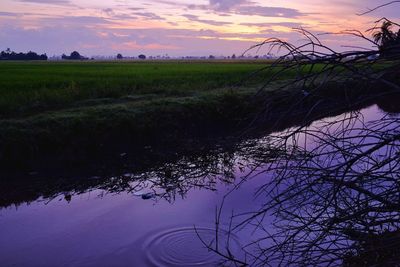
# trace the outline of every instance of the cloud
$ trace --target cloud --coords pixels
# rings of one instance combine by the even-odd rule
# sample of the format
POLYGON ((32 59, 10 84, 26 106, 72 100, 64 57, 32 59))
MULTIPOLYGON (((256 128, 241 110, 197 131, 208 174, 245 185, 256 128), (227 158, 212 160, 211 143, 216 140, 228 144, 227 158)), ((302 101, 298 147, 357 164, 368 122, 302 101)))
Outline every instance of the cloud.
POLYGON ((144 10, 144 8, 132 7, 131 7, 127 9, 135 11, 144 10))
POLYGON ((220 26, 232 24, 233 23, 227 22, 217 21, 213 20, 209 20, 201 19, 197 16, 188 14, 181 15, 191 21, 207 24, 215 26, 220 26))
POLYGON ((128 55, 135 55, 142 53, 153 55, 169 53, 171 55, 188 55, 205 56, 211 54, 230 54, 235 53, 239 54, 255 42, 250 40, 255 37, 263 38, 265 34, 221 34, 216 31, 208 30, 174 29, 156 28, 144 29, 98 29, 95 27, 82 27, 78 25, 50 26, 44 27, 40 29, 27 29, 15 27, 8 25, 2 25, 0 28, 0 47, 9 47, 16 51, 27 51, 31 50, 50 55, 54 54, 59 55, 76 50, 82 54, 87 56, 91 56, 100 54, 107 55, 112 55, 116 53, 122 53, 128 55))
POLYGON ((102 13, 103 11, 106 15, 110 16, 113 16, 114 14, 114 12, 112 8, 104 8, 106 9, 102 9, 102 13))
POLYGON ((306 14, 304 14, 297 10, 296 9, 280 7, 274 7, 256 6, 249 5, 245 6, 239 6, 241 7, 234 9, 234 13, 242 15, 254 16, 256 15, 266 17, 274 17, 295 18, 306 14))
POLYGON ((198 5, 194 4, 189 5, 186 7, 190 10, 196 9, 201 10, 212 10, 216 12, 220 15, 227 15, 231 14, 251 16, 276 17, 295 18, 307 15, 306 13, 303 13, 296 9, 291 8, 279 7, 274 7, 264 6, 258 5, 253 2, 246 0, 210 0, 208 5, 202 4, 198 5))
MULTIPOLYGON (((50 55, 59 55, 76 50, 85 56, 102 55, 113 55, 119 53, 136 56, 141 53, 148 55, 159 55, 166 54, 180 56, 186 55, 193 56, 222 55, 240 54, 253 45, 271 37, 278 37, 295 43, 302 37, 292 32, 278 32, 271 29, 262 30, 255 33, 224 33, 207 29, 199 30, 184 28, 177 29, 153 28, 124 29, 97 27, 83 27, 79 24, 66 24, 62 25, 46 23, 53 26, 46 26, 39 29, 27 29, 4 24, 0 25, 0 47, 9 47, 16 51, 27 51, 31 50, 50 55)), ((334 45, 336 41, 334 40, 330 44, 334 45)), ((260 51, 261 55, 266 51, 260 51)))
POLYGON ((62 5, 69 5, 71 3, 70 0, 14 0, 20 2, 32 3, 45 4, 62 5))
POLYGON ((112 25, 111 24, 113 23, 104 18, 95 16, 61 16, 59 17, 41 18, 40 21, 46 24, 46 23, 50 23, 56 25, 75 25, 83 27, 86 26, 96 25, 103 24, 101 25, 108 24, 112 25))
POLYGON ((136 15, 137 16, 153 20, 165 20, 164 18, 154 13, 148 12, 133 12, 132 14, 136 15))
POLYGON ((209 0, 209 4, 213 9, 221 11, 228 11, 232 9, 234 7, 245 4, 249 4, 249 1, 247 0, 209 0))
POLYGON ((132 50, 136 51, 140 49, 141 50, 176 50, 180 49, 180 47, 175 45, 165 45, 157 43, 144 44, 139 44, 135 41, 131 41, 129 42, 117 43, 111 44, 111 48, 116 51, 122 51, 120 50, 127 51, 132 50))
POLYGON ((0 10, 0 16, 13 17, 20 15, 18 13, 8 12, 1 12, 0 10))
POLYGON ((247 23, 240 23, 240 25, 245 26, 251 27, 266 28, 270 28, 276 26, 281 26, 289 28, 298 28, 306 26, 305 24, 294 22, 288 22, 264 23, 255 23, 249 22, 247 23))

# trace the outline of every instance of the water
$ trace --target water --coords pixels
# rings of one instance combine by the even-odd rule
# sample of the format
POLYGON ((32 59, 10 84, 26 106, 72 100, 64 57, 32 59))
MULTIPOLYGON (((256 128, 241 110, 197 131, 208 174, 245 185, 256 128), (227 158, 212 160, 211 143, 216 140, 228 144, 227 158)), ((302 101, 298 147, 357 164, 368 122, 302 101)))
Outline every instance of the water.
MULTIPOLYGON (((220 259, 205 248, 194 230, 195 225, 198 230, 198 234, 208 242, 214 237, 214 212, 222 197, 229 187, 219 183, 215 191, 193 189, 183 198, 178 198, 172 203, 165 200, 143 199, 132 193, 108 194, 98 190, 72 197, 69 203, 61 196, 47 203, 45 200, 8 208, 1 210, 0 221, 0 258, 5 266, 191 266, 208 266, 218 263, 220 259)), ((253 185, 243 187, 234 194, 226 207, 244 210, 252 206, 253 185)), ((239 242, 238 237, 234 237, 233 244, 239 242)))
MULTIPOLYGON (((240 247, 262 236, 251 227, 235 231, 229 231, 230 225, 239 222, 240 216, 230 221, 231 212, 238 214, 257 210, 269 201, 267 194, 260 194, 260 187, 271 179, 270 172, 264 172, 259 160, 266 156, 255 153, 268 143, 268 137, 250 142, 258 145, 229 155, 219 154, 217 163, 205 166, 185 161, 167 165, 158 170, 130 177, 136 177, 136 182, 130 183, 129 190, 94 189, 84 193, 68 195, 71 193, 61 194, 52 199, 42 199, 16 206, 10 206, 0 210, 0 261, 2 266, 186 266, 219 266, 223 258, 209 251, 206 245, 213 247, 218 243, 219 248, 226 252, 227 242, 231 252, 241 258, 243 253, 240 247), (224 199, 217 241, 215 222, 224 199), (245 182, 241 182, 243 177, 247 177, 245 182)), ((376 105, 360 111, 366 122, 386 116, 376 105)), ((313 124, 310 128, 319 127, 321 121, 313 124)), ((298 139, 304 144, 306 136, 298 139)), ((267 217, 262 223, 269 222, 267 217)), ((324 120, 335 120, 339 117, 324 120)))

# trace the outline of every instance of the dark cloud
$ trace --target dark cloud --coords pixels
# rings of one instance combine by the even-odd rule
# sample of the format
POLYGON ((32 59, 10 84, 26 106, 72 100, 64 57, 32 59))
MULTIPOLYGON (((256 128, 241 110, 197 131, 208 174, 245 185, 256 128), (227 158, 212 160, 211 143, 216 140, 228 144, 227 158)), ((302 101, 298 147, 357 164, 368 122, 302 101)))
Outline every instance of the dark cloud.
POLYGON ((191 21, 207 24, 215 26, 220 26, 232 24, 233 23, 227 22, 226 22, 211 20, 201 19, 197 16, 188 14, 181 15, 191 21))

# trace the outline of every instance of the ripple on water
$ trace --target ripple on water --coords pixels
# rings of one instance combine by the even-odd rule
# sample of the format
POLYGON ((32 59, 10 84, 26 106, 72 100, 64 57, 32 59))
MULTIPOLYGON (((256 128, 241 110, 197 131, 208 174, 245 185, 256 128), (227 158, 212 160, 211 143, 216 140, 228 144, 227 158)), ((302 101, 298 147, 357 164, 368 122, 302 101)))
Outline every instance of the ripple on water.
MULTIPOLYGON (((180 228, 171 229, 156 233, 147 239, 143 247, 148 261, 155 266, 215 266, 221 262, 221 258, 214 253, 209 251, 203 244, 199 238, 198 233, 205 242, 208 243, 212 242, 215 238, 215 229, 207 228, 197 228, 197 234, 193 227, 182 227, 180 228)), ((231 234, 230 239, 230 249, 234 251, 240 247, 237 237, 231 234)), ((220 247, 225 247, 228 236, 227 232, 220 232, 219 241, 220 247)))

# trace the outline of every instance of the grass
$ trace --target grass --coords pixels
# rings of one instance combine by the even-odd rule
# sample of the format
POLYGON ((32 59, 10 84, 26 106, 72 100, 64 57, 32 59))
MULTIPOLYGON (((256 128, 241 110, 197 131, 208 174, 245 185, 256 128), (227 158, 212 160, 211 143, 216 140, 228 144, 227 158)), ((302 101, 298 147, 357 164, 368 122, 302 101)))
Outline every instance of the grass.
MULTIPOLYGON (((249 62, 233 64, 222 62, 213 63, 207 62, 37 62, 0 62, 0 117, 12 117, 24 115, 29 115, 48 110, 60 109, 76 105, 93 104, 98 99, 100 103, 106 99, 139 99, 145 96, 170 97, 192 96, 201 92, 230 87, 238 83, 250 73, 264 67, 265 63, 254 64, 249 62)), ((263 77, 259 76, 246 83, 248 87, 262 82, 263 77)))

